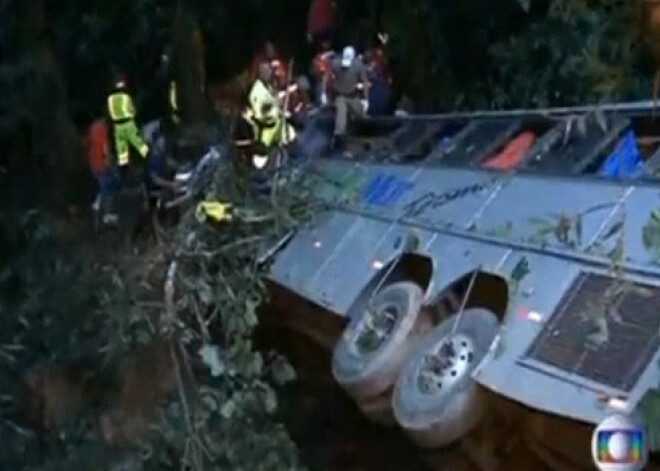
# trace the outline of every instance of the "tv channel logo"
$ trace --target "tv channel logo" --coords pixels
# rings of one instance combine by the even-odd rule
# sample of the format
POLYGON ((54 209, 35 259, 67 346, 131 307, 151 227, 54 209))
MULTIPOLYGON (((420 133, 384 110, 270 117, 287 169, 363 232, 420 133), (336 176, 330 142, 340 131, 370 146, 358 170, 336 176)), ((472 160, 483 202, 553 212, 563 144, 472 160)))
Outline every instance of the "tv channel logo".
POLYGON ((592 456, 597 467, 601 471, 641 471, 648 460, 648 450, 644 428, 631 418, 623 415, 618 414, 609 416, 600 423, 594 431, 592 439, 592 456))

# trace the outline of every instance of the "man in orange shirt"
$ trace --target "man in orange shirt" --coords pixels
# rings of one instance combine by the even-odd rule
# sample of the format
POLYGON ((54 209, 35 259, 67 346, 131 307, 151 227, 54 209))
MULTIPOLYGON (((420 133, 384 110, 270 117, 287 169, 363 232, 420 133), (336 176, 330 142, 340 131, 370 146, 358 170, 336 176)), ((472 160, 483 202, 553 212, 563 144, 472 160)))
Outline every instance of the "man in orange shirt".
MULTIPOLYGON (((100 118, 94 121, 91 125, 88 132, 86 144, 87 155, 91 172, 98 184, 98 192, 92 207, 97 212, 106 207, 108 196, 119 187, 119 181, 118 176, 111 161, 109 142, 109 128, 105 119, 100 118)), ((104 216, 104 222, 110 222, 114 215, 108 214, 104 216)))

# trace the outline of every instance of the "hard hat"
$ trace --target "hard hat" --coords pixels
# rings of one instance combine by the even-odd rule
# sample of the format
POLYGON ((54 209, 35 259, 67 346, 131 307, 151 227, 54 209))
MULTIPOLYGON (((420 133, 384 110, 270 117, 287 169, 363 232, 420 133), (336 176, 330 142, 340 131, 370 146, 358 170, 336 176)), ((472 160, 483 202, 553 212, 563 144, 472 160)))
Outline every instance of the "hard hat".
POLYGON ((126 81, 124 77, 119 77, 121 78, 116 79, 114 84, 116 88, 122 88, 126 87, 126 81))
POLYGON ((356 52, 355 54, 355 50, 352 46, 348 46, 343 49, 342 55, 341 64, 344 67, 349 67, 352 63, 355 58, 356 52))

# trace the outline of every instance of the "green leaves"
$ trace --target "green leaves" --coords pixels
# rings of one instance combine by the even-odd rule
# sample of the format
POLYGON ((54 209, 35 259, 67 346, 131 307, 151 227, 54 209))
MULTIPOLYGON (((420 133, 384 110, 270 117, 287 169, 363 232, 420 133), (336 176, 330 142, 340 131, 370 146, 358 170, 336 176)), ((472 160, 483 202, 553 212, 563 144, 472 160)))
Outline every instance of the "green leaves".
POLYGON ((277 397, 275 393, 271 388, 267 388, 263 393, 263 401, 266 412, 270 414, 274 413, 277 409, 278 404, 277 397))
POLYGON ((511 290, 512 296, 516 295, 519 289, 521 281, 530 273, 529 262, 526 256, 522 256, 511 271, 510 278, 511 290))
POLYGON ((230 399, 225 402, 222 406, 220 410, 220 413, 224 419, 231 419, 234 414, 236 410, 236 405, 234 401, 230 399))
POLYGON ((645 248, 653 257, 656 262, 660 264, 660 210, 657 209, 652 211, 650 216, 642 231, 642 240, 645 248))
POLYGON ((264 364, 263 359, 260 353, 257 352, 252 354, 252 358, 247 367, 245 371, 246 376, 260 377, 262 373, 264 364))
POLYGON ((262 275, 257 268, 256 258, 264 249, 264 240, 277 241, 294 226, 308 219, 313 209, 305 183, 292 181, 279 190, 273 198, 255 195, 245 191, 246 185, 238 184, 240 177, 229 168, 217 175, 210 198, 234 203, 237 218, 231 223, 218 228, 196 222, 190 213, 186 215, 176 230, 172 252, 183 254, 178 260, 176 317, 180 322, 175 333, 180 336, 190 331, 197 338, 206 336, 205 330, 218 333, 216 338, 206 339, 198 354, 209 371, 212 382, 200 396, 204 411, 199 420, 198 429, 212 454, 208 463, 223 463, 232 469, 259 470, 299 469, 295 449, 284 432, 269 436, 275 425, 270 416, 278 409, 277 394, 267 380, 279 386, 295 379, 295 371, 282 356, 253 350, 252 334, 259 321, 258 310, 266 296, 262 275), (270 463, 279 463, 273 468, 270 463), (252 444, 253 437, 259 438, 252 444))
MULTIPOLYGON (((486 99, 495 102, 500 107, 566 106, 570 104, 576 105, 586 102, 613 101, 646 96, 650 87, 648 74, 638 69, 643 52, 639 42, 634 42, 634 32, 628 23, 630 2, 609 3, 574 0, 550 0, 545 16, 538 15, 518 24, 515 34, 506 35, 504 40, 494 42, 489 49, 490 72, 494 76, 497 86, 486 92, 486 99), (644 77, 644 86, 638 77, 644 77)), ((532 2, 519 0, 518 5, 528 13, 532 2)))
POLYGON ((416 252, 419 248, 421 243, 419 234, 417 231, 411 230, 406 236, 405 244, 403 250, 405 252, 416 252))
POLYGON ((531 0, 518 0, 518 2, 522 9, 527 13, 529 13, 531 0))
POLYGON ((258 304, 258 301, 247 299, 245 305, 245 321, 247 328, 251 329, 257 326, 258 322, 257 314, 256 312, 258 304))
POLYGON ((548 243, 548 236, 553 235, 555 240, 561 244, 573 248, 578 247, 582 244, 583 230, 583 221, 584 213, 578 213, 573 215, 561 213, 551 215, 547 218, 541 218, 535 217, 528 219, 534 228, 534 232, 531 237, 535 242, 548 243))
POLYGON ((513 282, 518 283, 523 279, 530 273, 528 257, 522 256, 512 270, 510 277, 513 282))
POLYGON ((196 287, 198 295, 203 304, 209 306, 213 304, 215 296, 214 292, 209 284, 203 279, 198 279, 196 287))
POLYGON ((277 384, 281 386, 286 384, 296 379, 296 374, 294 369, 286 359, 278 355, 271 365, 272 372, 272 376, 274 380, 277 384))
POLYGON ((216 345, 212 345, 206 344, 200 349, 199 354, 202 359, 203 363, 209 368, 211 376, 217 377, 224 373, 225 367, 223 360, 221 358, 219 349, 216 345))

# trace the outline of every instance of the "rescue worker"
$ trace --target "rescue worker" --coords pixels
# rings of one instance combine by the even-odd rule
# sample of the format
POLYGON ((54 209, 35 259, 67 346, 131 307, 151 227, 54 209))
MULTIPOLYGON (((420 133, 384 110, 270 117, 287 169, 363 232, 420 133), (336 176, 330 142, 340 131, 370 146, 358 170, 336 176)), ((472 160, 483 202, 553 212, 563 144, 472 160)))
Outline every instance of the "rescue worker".
POLYGON ((104 223, 109 223, 116 222, 117 216, 109 212, 110 200, 112 193, 118 189, 119 185, 118 177, 114 168, 110 154, 109 137, 109 131, 107 123, 105 119, 101 118, 94 121, 90 126, 87 134, 86 143, 86 148, 90 169, 93 176, 97 182, 98 188, 96 197, 92 207, 95 212, 102 215, 104 223))
POLYGON ((304 120, 304 115, 311 105, 311 102, 308 93, 311 87, 307 78, 303 74, 295 80, 290 80, 288 86, 283 89, 278 90, 278 98, 281 106, 284 111, 285 117, 295 123, 299 126, 303 126, 304 120))
POLYGON ((375 48, 371 48, 365 51, 364 59, 370 85, 368 95, 368 114, 371 116, 382 116, 389 112, 390 105, 390 81, 387 75, 387 70, 379 58, 375 48))
POLYGON ((280 104, 288 118, 295 118, 301 115, 309 104, 308 92, 310 88, 308 79, 304 75, 294 79, 290 74, 294 71, 288 69, 292 68, 292 63, 285 63, 283 56, 278 52, 272 41, 266 41, 262 50, 255 54, 251 68, 251 76, 254 81, 258 76, 259 63, 268 62, 273 72, 273 86, 275 87, 280 104))
POLYGON ((171 150, 163 120, 156 120, 146 124, 142 130, 144 138, 150 148, 149 156, 146 163, 145 182, 149 203, 149 207, 153 208, 159 201, 161 191, 163 187, 170 188, 167 184, 166 176, 167 170, 167 155, 171 150))
POLYGON ((171 80, 169 86, 169 95, 170 117, 171 121, 173 125, 178 125, 180 122, 180 117, 177 98, 177 88, 175 80, 171 80))
POLYGON ((269 40, 264 43, 262 50, 257 52, 254 57, 251 68, 251 72, 253 80, 257 79, 259 75, 259 67, 262 62, 267 62, 270 66, 272 70, 273 80, 273 84, 278 91, 284 90, 286 88, 286 84, 288 73, 288 68, 283 58, 271 40, 269 40))
POLYGON ((375 44, 372 49, 373 55, 374 66, 391 87, 392 79, 386 49, 389 42, 389 36, 385 33, 377 33, 375 44))
POLYGON ((136 125, 135 120, 136 113, 133 100, 128 91, 125 78, 121 77, 114 82, 114 87, 107 100, 108 113, 113 125, 115 151, 117 158, 117 163, 121 173, 125 173, 128 167, 130 156, 130 148, 133 147, 141 155, 143 159, 146 159, 149 152, 149 148, 142 138, 136 125))
POLYGON ((278 100, 277 93, 272 81, 273 73, 270 64, 266 62, 262 62, 259 67, 259 75, 252 86, 249 96, 249 105, 244 116, 252 126, 255 146, 257 150, 253 158, 254 167, 263 168, 268 160, 267 154, 274 146, 290 144, 295 138, 295 132, 293 128, 285 119, 278 100))
MULTIPOLYGON (((335 96, 334 100, 335 108, 335 123, 332 148, 342 148, 345 144, 345 137, 349 116, 364 117, 368 109, 368 100, 369 86, 366 68, 360 57, 356 57, 355 47, 348 46, 343 49, 341 58, 335 59, 330 70, 325 75, 322 89, 326 90, 329 80, 334 80, 333 90, 335 96)), ((323 93, 321 102, 328 103, 327 94, 323 93)))
MULTIPOLYGON (((322 89, 323 80, 326 74, 331 68, 335 53, 332 49, 330 40, 326 40, 322 41, 319 51, 314 58, 312 62, 311 73, 315 80, 315 102, 320 106, 322 105, 321 98, 324 91, 327 97, 329 90, 322 89)), ((332 82, 326 84, 331 89, 332 87, 332 82)))

